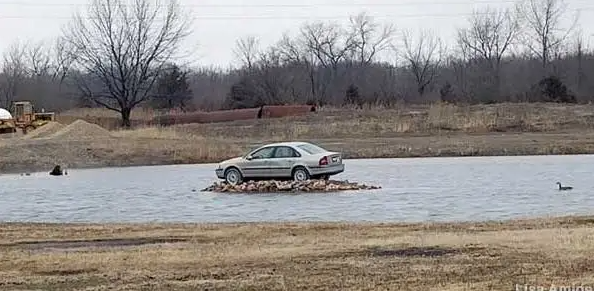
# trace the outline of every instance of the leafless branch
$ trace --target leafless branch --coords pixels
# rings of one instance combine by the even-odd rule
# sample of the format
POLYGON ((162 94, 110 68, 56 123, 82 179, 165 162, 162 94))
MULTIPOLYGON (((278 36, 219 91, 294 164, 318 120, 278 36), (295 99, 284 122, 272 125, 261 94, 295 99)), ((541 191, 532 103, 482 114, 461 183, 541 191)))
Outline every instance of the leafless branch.
POLYGON ((354 36, 338 25, 333 23, 328 24, 321 22, 317 22, 315 23, 307 24, 301 28, 301 32, 302 40, 309 51, 314 55, 321 65, 327 68, 337 68, 338 64, 346 59, 349 53, 355 45, 354 36))
POLYGON ((375 22, 372 17, 363 12, 350 18, 350 28, 352 31, 353 37, 351 49, 352 57, 357 60, 360 65, 367 65, 373 62, 376 55, 390 48, 395 30, 393 25, 389 24, 382 26, 375 22))
POLYGON ((74 58, 68 53, 69 51, 67 45, 63 38, 57 38, 52 47, 53 69, 51 76, 52 80, 57 80, 61 86, 68 74, 73 64, 74 58))
POLYGON ((252 70, 256 61, 256 59, 260 53, 259 40, 254 36, 247 36, 236 41, 236 47, 232 50, 235 55, 243 64, 248 70, 252 70))
POLYGON ((48 76, 50 72, 52 65, 51 52, 46 48, 42 42, 37 43, 28 45, 24 53, 28 60, 28 68, 32 77, 37 77, 48 76))
POLYGON ((309 58, 305 55, 307 55, 307 49, 304 49, 300 42, 292 38, 286 33, 284 33, 279 41, 278 40, 277 46, 281 59, 283 63, 298 64, 302 63, 306 64, 309 63, 309 58))

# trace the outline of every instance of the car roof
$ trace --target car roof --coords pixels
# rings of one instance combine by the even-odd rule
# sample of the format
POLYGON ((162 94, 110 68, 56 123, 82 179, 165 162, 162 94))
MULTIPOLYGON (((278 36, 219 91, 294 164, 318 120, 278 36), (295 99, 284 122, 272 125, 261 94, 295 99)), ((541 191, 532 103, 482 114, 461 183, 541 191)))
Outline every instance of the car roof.
POLYGON ((311 144, 307 142, 297 141, 293 141, 295 142, 283 142, 273 143, 262 145, 262 147, 275 146, 297 146, 307 144, 311 144))

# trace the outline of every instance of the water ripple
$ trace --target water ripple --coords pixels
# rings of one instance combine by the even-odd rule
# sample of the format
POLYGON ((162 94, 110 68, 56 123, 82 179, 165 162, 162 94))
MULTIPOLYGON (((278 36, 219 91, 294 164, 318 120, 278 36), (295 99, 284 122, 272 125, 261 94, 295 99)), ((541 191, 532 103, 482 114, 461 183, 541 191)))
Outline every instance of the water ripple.
POLYGON ((404 159, 347 160, 347 171, 334 178, 383 186, 382 190, 319 194, 223 194, 195 192, 191 190, 204 187, 214 181, 214 165, 195 165, 73 170, 66 177, 52 177, 44 173, 35 173, 30 176, 10 175, 0 176, 0 221, 71 222, 136 222, 159 221, 183 222, 293 221, 468 221, 519 218, 547 215, 588 214, 594 205, 593 193, 594 185, 590 177, 594 169, 594 156, 568 156, 492 157, 404 159), (573 185, 575 189, 569 192, 560 192, 555 189, 557 181, 573 185))

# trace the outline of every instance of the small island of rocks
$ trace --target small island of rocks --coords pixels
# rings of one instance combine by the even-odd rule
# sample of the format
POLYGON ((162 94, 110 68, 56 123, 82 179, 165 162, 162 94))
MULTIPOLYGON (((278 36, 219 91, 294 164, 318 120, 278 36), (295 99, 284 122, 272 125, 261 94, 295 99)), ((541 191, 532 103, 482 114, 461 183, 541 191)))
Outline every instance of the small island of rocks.
POLYGON ((372 186, 346 181, 324 180, 290 181, 268 180, 262 181, 250 181, 235 185, 231 185, 225 182, 216 182, 212 185, 201 190, 203 192, 216 192, 253 193, 266 193, 289 192, 332 192, 352 190, 367 190, 382 189, 378 186, 372 186))

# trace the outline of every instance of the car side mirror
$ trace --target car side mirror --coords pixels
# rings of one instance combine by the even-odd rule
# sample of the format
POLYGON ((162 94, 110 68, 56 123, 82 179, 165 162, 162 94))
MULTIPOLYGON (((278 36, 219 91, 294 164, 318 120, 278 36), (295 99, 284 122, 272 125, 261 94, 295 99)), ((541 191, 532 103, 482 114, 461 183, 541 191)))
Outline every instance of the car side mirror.
POLYGON ((254 158, 250 155, 246 156, 245 159, 249 161, 253 159, 254 158))

